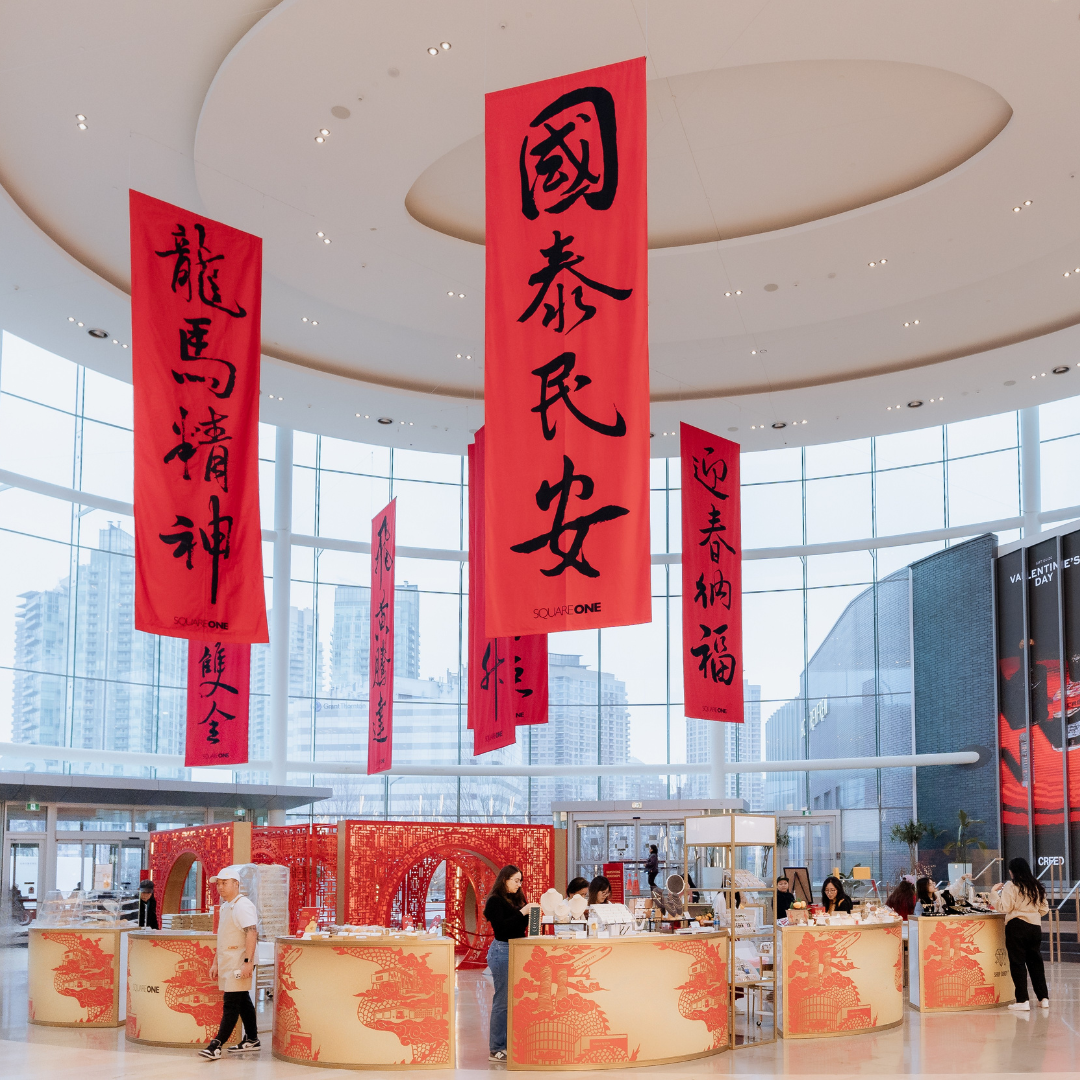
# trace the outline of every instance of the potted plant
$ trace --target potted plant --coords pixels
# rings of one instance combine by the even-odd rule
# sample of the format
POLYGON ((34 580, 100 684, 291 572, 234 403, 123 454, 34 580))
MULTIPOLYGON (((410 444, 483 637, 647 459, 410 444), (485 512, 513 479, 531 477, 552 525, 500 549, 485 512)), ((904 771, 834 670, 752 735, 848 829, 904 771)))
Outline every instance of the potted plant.
POLYGON ((948 880, 955 880, 962 875, 971 873, 970 849, 974 847, 980 850, 988 850, 988 845, 984 840, 971 835, 973 827, 983 824, 983 820, 970 818, 962 808, 958 813, 957 839, 945 844, 943 849, 947 856, 955 857, 957 861, 948 863, 948 880))
POLYGON ((889 835, 892 840, 906 844, 909 851, 911 873, 916 874, 918 867, 918 844, 925 837, 933 838, 936 834, 936 830, 930 825, 914 819, 909 819, 906 823, 893 825, 889 835))

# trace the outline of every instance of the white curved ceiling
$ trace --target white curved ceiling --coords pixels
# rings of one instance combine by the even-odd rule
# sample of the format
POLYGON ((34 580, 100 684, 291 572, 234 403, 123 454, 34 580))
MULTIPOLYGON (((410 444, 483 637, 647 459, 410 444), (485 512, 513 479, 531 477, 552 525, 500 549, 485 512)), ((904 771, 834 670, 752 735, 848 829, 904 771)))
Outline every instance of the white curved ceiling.
POLYGON ((1071 362, 1080 328, 1080 260, 1080 158, 1072 81, 1078 0, 1019 7, 975 0, 851 3, 589 0, 376 3, 372 0, 285 0, 269 11, 217 0, 55 0, 47 5, 0 0, 0 181, 11 200, 0 202, 0 316, 9 329, 103 370, 123 371, 126 357, 71 335, 68 313, 124 333, 128 186, 206 213, 265 238, 264 369, 264 419, 349 437, 459 451, 483 416, 483 250, 474 242, 483 186, 477 151, 486 91, 644 54, 649 56, 652 226, 650 337, 657 454, 679 418, 738 434, 749 450, 934 423, 927 411, 888 411, 888 404, 942 397, 934 418, 957 419, 1075 393, 1074 377, 1042 377, 1043 370, 1071 362), (409 431, 375 429, 373 415, 408 416, 409 431), (770 426, 798 419, 799 432, 770 426))

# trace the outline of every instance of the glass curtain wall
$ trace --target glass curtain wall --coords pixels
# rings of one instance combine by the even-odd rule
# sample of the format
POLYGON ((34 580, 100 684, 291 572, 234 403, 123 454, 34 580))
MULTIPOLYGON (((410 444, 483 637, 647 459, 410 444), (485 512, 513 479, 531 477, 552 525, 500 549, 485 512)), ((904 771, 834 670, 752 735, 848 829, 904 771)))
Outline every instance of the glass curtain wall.
MULTIPOLYGON (((0 738, 26 743, 178 754, 182 751, 186 644, 133 630, 132 518, 28 491, 15 484, 0 495, 0 738)), ((908 563, 948 544, 948 540, 834 554, 805 552, 744 562, 744 673, 747 724, 726 731, 728 760, 822 756, 811 743, 815 717, 858 707, 858 721, 830 753, 871 753, 910 729, 906 656, 893 645, 902 617, 893 579, 908 563)), ((365 754, 369 559, 364 554, 317 547, 317 541, 293 543, 290 607, 289 758, 312 766, 289 781, 334 787, 334 799, 313 808, 317 815, 547 822, 553 800, 691 797, 708 794, 705 776, 655 773, 583 778, 368 778, 361 773, 365 754), (357 762, 358 774, 319 774, 319 761, 357 762)), ((744 550, 824 544, 931 530, 1019 515, 1018 414, 1005 415, 851 442, 742 455, 744 550)), ((683 717, 680 565, 653 565, 653 620, 646 625, 550 636, 550 724, 520 731, 517 744, 496 754, 502 764, 677 764, 708 761, 708 725, 683 717)), ((0 359, 0 470, 124 502, 131 500, 131 388, 6 334, 0 359)), ((464 457, 397 450, 299 432, 295 433, 293 534, 356 541, 369 539, 371 517, 392 497, 398 498, 398 544, 461 552, 467 536, 468 490, 464 457)), ((465 726, 468 566, 451 556, 398 561, 395 763, 454 765, 471 761, 471 734, 465 726)), ((1072 505, 1080 443, 1076 399, 1042 407, 1043 510, 1072 505)), ((826 796, 805 773, 730 776, 728 790, 758 807, 799 810, 826 796)), ((652 547, 655 554, 680 551, 679 461, 672 457, 652 461, 652 547)), ((862 813, 844 832, 868 837, 889 778, 841 776, 828 785, 829 808, 862 813)), ((251 759, 268 756, 268 647, 256 646, 252 666, 251 759)), ((262 425, 260 456, 263 527, 272 528, 275 429, 262 425)), ((30 751, 3 759, 3 767, 123 772, 120 766, 44 764, 30 751)), ((264 544, 264 571, 272 570, 272 544, 264 544)), ((259 781, 266 775, 244 770, 237 779, 259 781)))

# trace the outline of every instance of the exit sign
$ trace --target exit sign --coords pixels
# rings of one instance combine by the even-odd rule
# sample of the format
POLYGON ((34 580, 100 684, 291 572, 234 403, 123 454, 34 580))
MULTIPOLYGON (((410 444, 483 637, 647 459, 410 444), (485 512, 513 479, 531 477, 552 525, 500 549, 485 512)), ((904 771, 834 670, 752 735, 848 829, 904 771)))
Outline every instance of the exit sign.
POLYGON ((28 802, 26 805, 26 810, 28 811, 35 812, 40 810, 40 805, 36 802, 28 802))

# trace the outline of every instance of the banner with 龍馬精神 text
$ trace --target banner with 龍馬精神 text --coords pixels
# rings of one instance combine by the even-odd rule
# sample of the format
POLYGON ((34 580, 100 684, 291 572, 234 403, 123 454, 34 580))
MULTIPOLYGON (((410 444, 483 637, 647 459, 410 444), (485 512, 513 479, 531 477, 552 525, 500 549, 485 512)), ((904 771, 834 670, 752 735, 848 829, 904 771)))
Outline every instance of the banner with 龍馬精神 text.
POLYGON ((141 631, 169 636, 239 643, 268 642, 262 562, 258 459, 262 244, 259 238, 132 190, 130 204, 132 347, 134 405, 135 625, 141 631))
POLYGON ((648 622, 651 618, 649 536, 649 419, 645 60, 637 59, 486 95, 486 300, 485 427, 487 434, 485 632, 497 638, 648 622))
POLYGON ((681 464, 683 660, 685 713, 686 717, 743 723, 741 533, 739 445, 683 422, 680 431, 681 464))
POLYGON ((187 714, 185 748, 185 767, 225 764, 242 764, 248 761, 250 667, 250 644, 190 639, 188 643, 187 688, 187 714))
POLYGON ((509 638, 492 638, 485 634, 484 619, 485 558, 484 509, 485 431, 481 427, 468 448, 469 480, 469 601, 468 646, 468 728, 474 731, 474 756, 512 744, 516 738, 515 726, 547 723, 548 717, 548 661, 546 635, 526 635, 509 638))
POLYGON ((372 775, 389 769, 392 764, 392 734, 394 687, 396 534, 396 498, 372 520, 371 552, 370 627, 369 662, 369 726, 367 774, 372 775))

